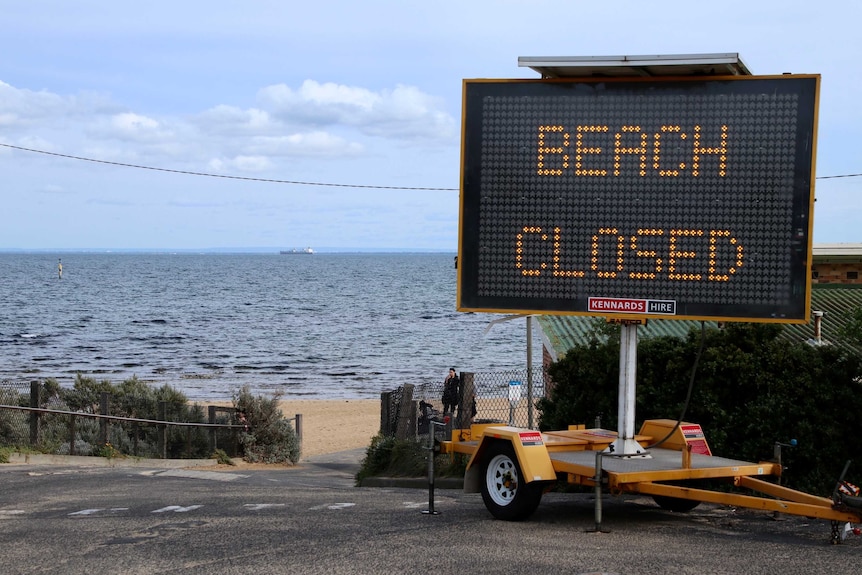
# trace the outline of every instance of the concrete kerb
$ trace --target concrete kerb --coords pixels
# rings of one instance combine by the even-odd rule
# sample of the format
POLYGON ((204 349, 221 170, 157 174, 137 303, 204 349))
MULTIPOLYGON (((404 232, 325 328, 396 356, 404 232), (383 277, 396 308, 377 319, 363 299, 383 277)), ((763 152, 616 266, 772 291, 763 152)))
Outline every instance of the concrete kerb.
MULTIPOLYGON (((5 466, 27 466, 53 465, 75 467, 88 467, 178 469, 200 467, 210 467, 217 464, 216 459, 159 459, 127 457, 106 458, 102 457, 19 453, 11 453, 9 457, 9 463, 0 464, 0 470, 5 466)), ((365 448, 351 450, 302 458, 299 465, 305 467, 310 465, 325 470, 345 472, 354 475, 359 471, 365 448)), ((429 489, 428 477, 367 477, 360 482, 359 487, 386 488, 429 489)), ((463 489, 463 478, 435 478, 435 489, 463 489)), ((239 464, 242 459, 235 459, 239 464)))
POLYGON ((90 467, 133 467, 166 469, 209 466, 216 464, 216 459, 155 459, 131 457, 120 457, 110 458, 91 456, 82 456, 20 453, 11 453, 8 464, 0 464, 0 468, 4 465, 56 465, 90 467))

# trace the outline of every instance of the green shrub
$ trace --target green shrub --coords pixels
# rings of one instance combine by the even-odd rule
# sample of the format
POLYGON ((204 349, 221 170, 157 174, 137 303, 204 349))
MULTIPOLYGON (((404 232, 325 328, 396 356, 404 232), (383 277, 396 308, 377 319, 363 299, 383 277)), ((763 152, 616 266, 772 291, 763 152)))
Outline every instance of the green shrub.
MULTIPOLYGON (((356 479, 358 485, 367 477, 427 477, 428 462, 427 457, 429 453, 426 440, 408 439, 398 439, 392 436, 377 435, 372 440, 361 463, 356 479)), ((466 466, 466 458, 458 453, 453 457, 445 454, 435 456, 435 476, 442 477, 463 477, 466 466)))
POLYGON ((216 449, 213 454, 212 458, 216 460, 218 464, 221 464, 234 466, 235 464, 228 454, 222 449, 216 449))
MULTIPOLYGON (((781 478, 784 485, 819 494, 829 494, 847 458, 862 462, 862 444, 854 440, 862 400, 862 359, 831 346, 812 346, 806 343, 791 343, 779 338, 782 326, 774 324, 729 324, 725 329, 707 329, 692 394, 684 419, 702 425, 713 454, 755 462, 772 458, 774 442, 798 439, 798 447, 783 452, 783 461, 790 471, 781 478)), ((575 347, 548 370, 555 384, 548 397, 539 401, 541 429, 563 428, 572 423, 592 424, 596 415, 602 414, 604 428, 616 429, 619 362, 619 341, 612 337, 603 342, 597 337, 588 344, 575 347)), ((693 330, 684 340, 670 337, 643 338, 638 345, 637 421, 656 418, 678 419, 682 414, 691 374, 701 344, 701 330, 693 330)), ((862 465, 852 466, 849 478, 862 476, 862 465)))
MULTIPOLYGON (((51 408, 88 413, 100 413, 102 394, 107 392, 109 413, 115 416, 154 420, 165 419, 178 422, 205 423, 203 408, 196 404, 190 404, 184 394, 168 385, 157 388, 133 376, 116 385, 108 380, 100 380, 78 374, 71 389, 63 389, 53 380, 46 380, 43 386, 41 402, 51 401, 51 408), (165 402, 164 415, 161 410, 160 402, 165 402)), ((108 424, 107 444, 111 445, 111 452, 142 457, 162 457, 160 427, 150 424, 132 424, 113 421, 108 424)), ((168 426, 167 430, 166 457, 207 458, 210 452, 208 433, 198 428, 191 429, 168 426)), ((46 414, 41 417, 39 448, 42 452, 66 454, 70 453, 69 438, 69 416, 46 414)), ((105 452, 106 448, 102 434, 102 425, 98 420, 81 417, 76 419, 75 454, 87 455, 105 452)), ((2 421, 0 421, 0 439, 4 439, 2 421)), ((23 426, 19 425, 19 435, 23 426)))
POLYGON ((234 394, 233 403, 238 412, 244 415, 248 424, 248 430, 240 433, 240 442, 244 451, 244 460, 253 463, 297 463, 301 454, 301 446, 294 428, 278 407, 281 394, 276 392, 272 397, 254 396, 247 385, 234 394))
POLYGON ((99 457, 103 457, 108 459, 112 459, 120 457, 124 457, 123 456, 122 452, 117 449, 109 442, 101 446, 100 446, 93 450, 93 455, 99 457))

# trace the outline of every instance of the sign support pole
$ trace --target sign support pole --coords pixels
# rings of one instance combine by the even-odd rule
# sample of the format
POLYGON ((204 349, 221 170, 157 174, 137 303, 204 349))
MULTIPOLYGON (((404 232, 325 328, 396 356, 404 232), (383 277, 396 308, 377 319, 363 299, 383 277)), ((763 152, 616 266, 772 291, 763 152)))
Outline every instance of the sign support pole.
POLYGON ((527 348, 527 373, 528 425, 528 429, 534 429, 534 423, 533 404, 534 400, 533 395, 533 378, 532 369, 533 365, 532 360, 532 316, 528 315, 526 318, 527 348))
POLYGON ((629 456, 650 457, 644 448, 635 441, 634 436, 636 397, 637 333, 637 325, 624 322, 621 326, 620 347, 620 368, 618 402, 618 438, 608 446, 606 452, 621 456, 629 456))

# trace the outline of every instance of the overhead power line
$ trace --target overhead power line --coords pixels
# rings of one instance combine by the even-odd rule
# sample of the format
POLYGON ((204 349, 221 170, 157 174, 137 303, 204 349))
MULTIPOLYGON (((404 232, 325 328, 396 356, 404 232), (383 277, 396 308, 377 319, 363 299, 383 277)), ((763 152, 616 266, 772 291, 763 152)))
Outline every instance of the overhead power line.
POLYGON ((393 190, 428 191, 458 191, 459 188, 426 187, 387 186, 379 185, 347 184, 288 180, 250 177, 173 169, 96 159, 53 152, 0 143, 0 146, 22 151, 47 155, 69 159, 123 167, 173 173, 186 175, 248 181, 271 183, 316 186, 393 190))
MULTIPOLYGON (((131 168, 196 176, 259 182, 297 185, 392 190, 425 191, 459 191, 458 188, 389 186, 360 184, 346 184, 289 180, 263 178, 229 175, 164 168, 90 158, 59 153, 13 145, 0 142, 0 146, 21 151, 29 152, 82 161, 131 168)), ((843 178, 862 177, 862 173, 818 176, 814 179, 820 180, 843 178)))
POLYGON ((856 174, 845 174, 841 175, 821 176, 814 178, 816 179, 828 179, 843 178, 858 177, 862 176, 862 173, 858 173, 856 174))

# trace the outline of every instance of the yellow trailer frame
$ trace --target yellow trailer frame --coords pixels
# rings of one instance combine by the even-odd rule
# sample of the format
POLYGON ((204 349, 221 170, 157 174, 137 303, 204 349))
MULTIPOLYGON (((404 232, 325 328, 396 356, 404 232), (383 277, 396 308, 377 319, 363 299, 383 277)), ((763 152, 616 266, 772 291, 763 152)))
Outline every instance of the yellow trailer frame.
POLYGON ((628 493, 650 495, 663 507, 687 511, 703 502, 777 512, 833 521, 833 543, 837 536, 839 523, 862 523, 862 509, 851 508, 824 497, 815 496, 785 487, 764 478, 780 478, 782 465, 771 461, 753 463, 713 456, 698 425, 665 420, 648 420, 634 440, 642 444, 666 438, 661 447, 634 456, 607 452, 618 436, 613 431, 572 426, 567 430, 543 432, 493 424, 474 425, 468 430, 453 430, 451 441, 441 442, 441 451, 469 455, 464 484, 465 492, 481 492, 487 508, 495 517, 510 520, 523 520, 534 511, 544 491, 561 478, 569 483, 600 488, 614 494, 628 493), (702 480, 719 480, 760 495, 701 488, 702 480))

